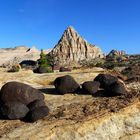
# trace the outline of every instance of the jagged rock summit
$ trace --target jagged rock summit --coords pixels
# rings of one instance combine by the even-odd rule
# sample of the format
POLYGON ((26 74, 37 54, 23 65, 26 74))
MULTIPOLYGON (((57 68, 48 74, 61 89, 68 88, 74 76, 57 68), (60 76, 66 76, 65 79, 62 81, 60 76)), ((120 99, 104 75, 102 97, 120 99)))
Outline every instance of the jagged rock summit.
POLYGON ((89 43, 78 34, 72 26, 69 26, 64 32, 64 33, 56 46, 52 50, 49 54, 53 56, 54 58, 55 63, 58 65, 70 65, 75 64, 81 61, 82 60, 87 59, 91 59, 99 57, 101 58, 103 57, 103 53, 102 53, 101 49, 94 45, 89 44, 89 43))

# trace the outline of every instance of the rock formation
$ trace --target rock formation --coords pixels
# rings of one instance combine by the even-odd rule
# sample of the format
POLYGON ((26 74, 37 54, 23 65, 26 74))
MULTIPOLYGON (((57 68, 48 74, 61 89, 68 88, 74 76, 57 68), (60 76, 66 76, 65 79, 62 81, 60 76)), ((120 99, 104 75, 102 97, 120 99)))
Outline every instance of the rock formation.
POLYGON ((102 54, 101 49, 94 45, 89 44, 86 40, 85 40, 77 33, 73 27, 69 26, 62 36, 57 45, 52 50, 49 54, 52 56, 53 56, 55 64, 60 65, 71 65, 81 61, 82 60, 87 59, 91 59, 99 57, 103 58, 103 52, 102 54))
POLYGON ((3 114, 4 118, 14 120, 15 119, 19 119, 24 118, 29 111, 30 110, 26 107, 27 106, 19 102, 6 102, 5 104, 1 106, 1 113, 3 114))
POLYGON ((44 100, 44 96, 41 91, 38 90, 26 84, 18 82, 16 82, 12 81, 14 82, 9 82, 2 86, 0 94, 0 100, 5 103, 6 102, 17 102, 17 101, 22 103, 26 105, 27 105, 32 102, 38 99, 39 100, 44 100))
POLYGON ((35 60, 39 59, 40 55, 40 51, 35 48, 36 47, 29 48, 25 46, 18 46, 14 48, 6 48, 0 49, 0 60, 1 58, 0 66, 3 67, 7 67, 11 68, 12 66, 17 64, 18 63, 22 62, 24 60, 32 60, 37 61, 35 60))
POLYGON ((88 94, 93 94, 97 92, 100 86, 100 82, 96 81, 87 81, 83 83, 82 86, 83 91, 88 94))
MULTIPOLYGON (((0 120, 0 133, 1 139, 34 139, 57 140, 94 140, 129 140, 140 139, 140 82, 126 83, 127 88, 129 91, 128 95, 124 95, 112 97, 102 97, 80 94, 82 95, 71 94, 59 95, 55 92, 54 87, 47 83, 48 82, 52 81, 59 76, 63 76, 65 73, 47 74, 41 75, 25 73, 21 74, 19 73, 11 74, 9 78, 9 73, 0 73, 1 81, 0 79, 0 83, 1 87, 6 81, 15 79, 15 76, 17 81, 23 81, 31 85, 35 88, 39 88, 44 93, 45 99, 45 104, 50 108, 50 114, 44 118, 34 123, 26 123, 22 121, 16 120, 11 121, 7 120, 0 120)), ((98 74, 97 69, 99 73, 102 70, 99 68, 93 68, 95 69, 84 71, 75 73, 75 72, 70 73, 79 84, 83 83, 85 80, 92 81, 98 74)), ((36 119, 36 114, 38 114, 37 118, 38 117, 42 116, 42 111, 46 113, 48 109, 42 107, 38 109, 37 108, 37 112, 32 112, 28 115, 31 120, 36 119)))
POLYGON ((106 58, 110 60, 113 60, 117 59, 119 61, 125 60, 126 58, 126 52, 124 51, 111 50, 106 57, 106 58))
POLYGON ((23 119, 24 121, 33 122, 38 120, 39 119, 43 118, 48 115, 49 111, 49 109, 45 104, 44 100, 44 96, 41 91, 38 90, 26 84, 17 82, 9 82, 2 86, 0 93, 0 102, 1 100, 0 107, 0 117, 2 117, 4 119, 12 119, 10 120, 19 119, 23 119))
POLYGON ((68 75, 64 75, 66 76, 59 77, 55 79, 54 84, 55 87, 57 92, 60 94, 72 93, 78 91, 78 90, 80 87, 80 86, 75 80, 72 76, 68 75))

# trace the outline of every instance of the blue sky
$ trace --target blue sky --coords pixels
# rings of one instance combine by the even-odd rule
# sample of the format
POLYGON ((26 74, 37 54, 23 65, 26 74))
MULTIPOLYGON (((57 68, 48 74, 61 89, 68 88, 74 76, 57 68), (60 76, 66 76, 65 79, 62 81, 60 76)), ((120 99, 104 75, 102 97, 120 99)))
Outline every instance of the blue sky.
POLYGON ((33 45, 40 49, 44 49, 53 48, 60 38, 67 26, 72 25, 79 33, 83 37, 89 42, 97 45, 106 53, 113 49, 124 50, 128 53, 140 53, 140 0, 0 0, 0 48, 8 47, 12 47, 20 45, 26 45, 30 47, 33 45))

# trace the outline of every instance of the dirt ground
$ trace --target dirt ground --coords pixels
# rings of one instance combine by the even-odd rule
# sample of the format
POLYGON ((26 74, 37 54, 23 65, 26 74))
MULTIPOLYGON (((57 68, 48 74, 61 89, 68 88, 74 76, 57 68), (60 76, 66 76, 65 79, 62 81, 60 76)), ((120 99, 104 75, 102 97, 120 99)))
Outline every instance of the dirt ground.
POLYGON ((136 101, 140 99, 140 83, 138 82, 134 83, 130 83, 126 85, 128 90, 128 95, 119 97, 102 97, 98 96, 86 95, 86 93, 81 95, 73 94, 58 95, 54 90, 54 86, 52 84, 55 78, 60 76, 69 74, 74 77, 76 81, 80 84, 84 82, 84 81, 93 80, 99 73, 105 71, 98 68, 90 69, 77 70, 67 73, 66 72, 62 73, 39 74, 35 74, 29 70, 27 71, 23 70, 17 73, 8 73, 3 70, 0 71, 0 87, 4 84, 9 81, 17 81, 25 83, 30 85, 44 92, 46 105, 50 108, 50 114, 45 118, 34 123, 26 123, 19 120, 0 120, 0 139, 37 139, 35 138, 45 139, 52 132, 54 128, 62 126, 71 125, 87 120, 94 118, 98 118, 104 116, 110 112, 117 112, 122 109, 132 104, 136 101))

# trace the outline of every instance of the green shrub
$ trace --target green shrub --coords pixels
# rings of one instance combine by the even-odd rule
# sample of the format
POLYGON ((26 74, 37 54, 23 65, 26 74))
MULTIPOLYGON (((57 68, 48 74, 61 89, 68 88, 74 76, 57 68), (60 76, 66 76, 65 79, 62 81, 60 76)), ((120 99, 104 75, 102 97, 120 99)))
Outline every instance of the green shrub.
POLYGON ((111 69, 115 69, 113 68, 117 66, 116 62, 110 61, 105 61, 105 62, 103 66, 104 68, 111 69))
POLYGON ((52 67, 50 61, 51 58, 47 56, 43 53, 43 50, 41 50, 40 58, 38 60, 38 65, 37 72, 40 73, 48 73, 53 72, 52 69, 52 67))

